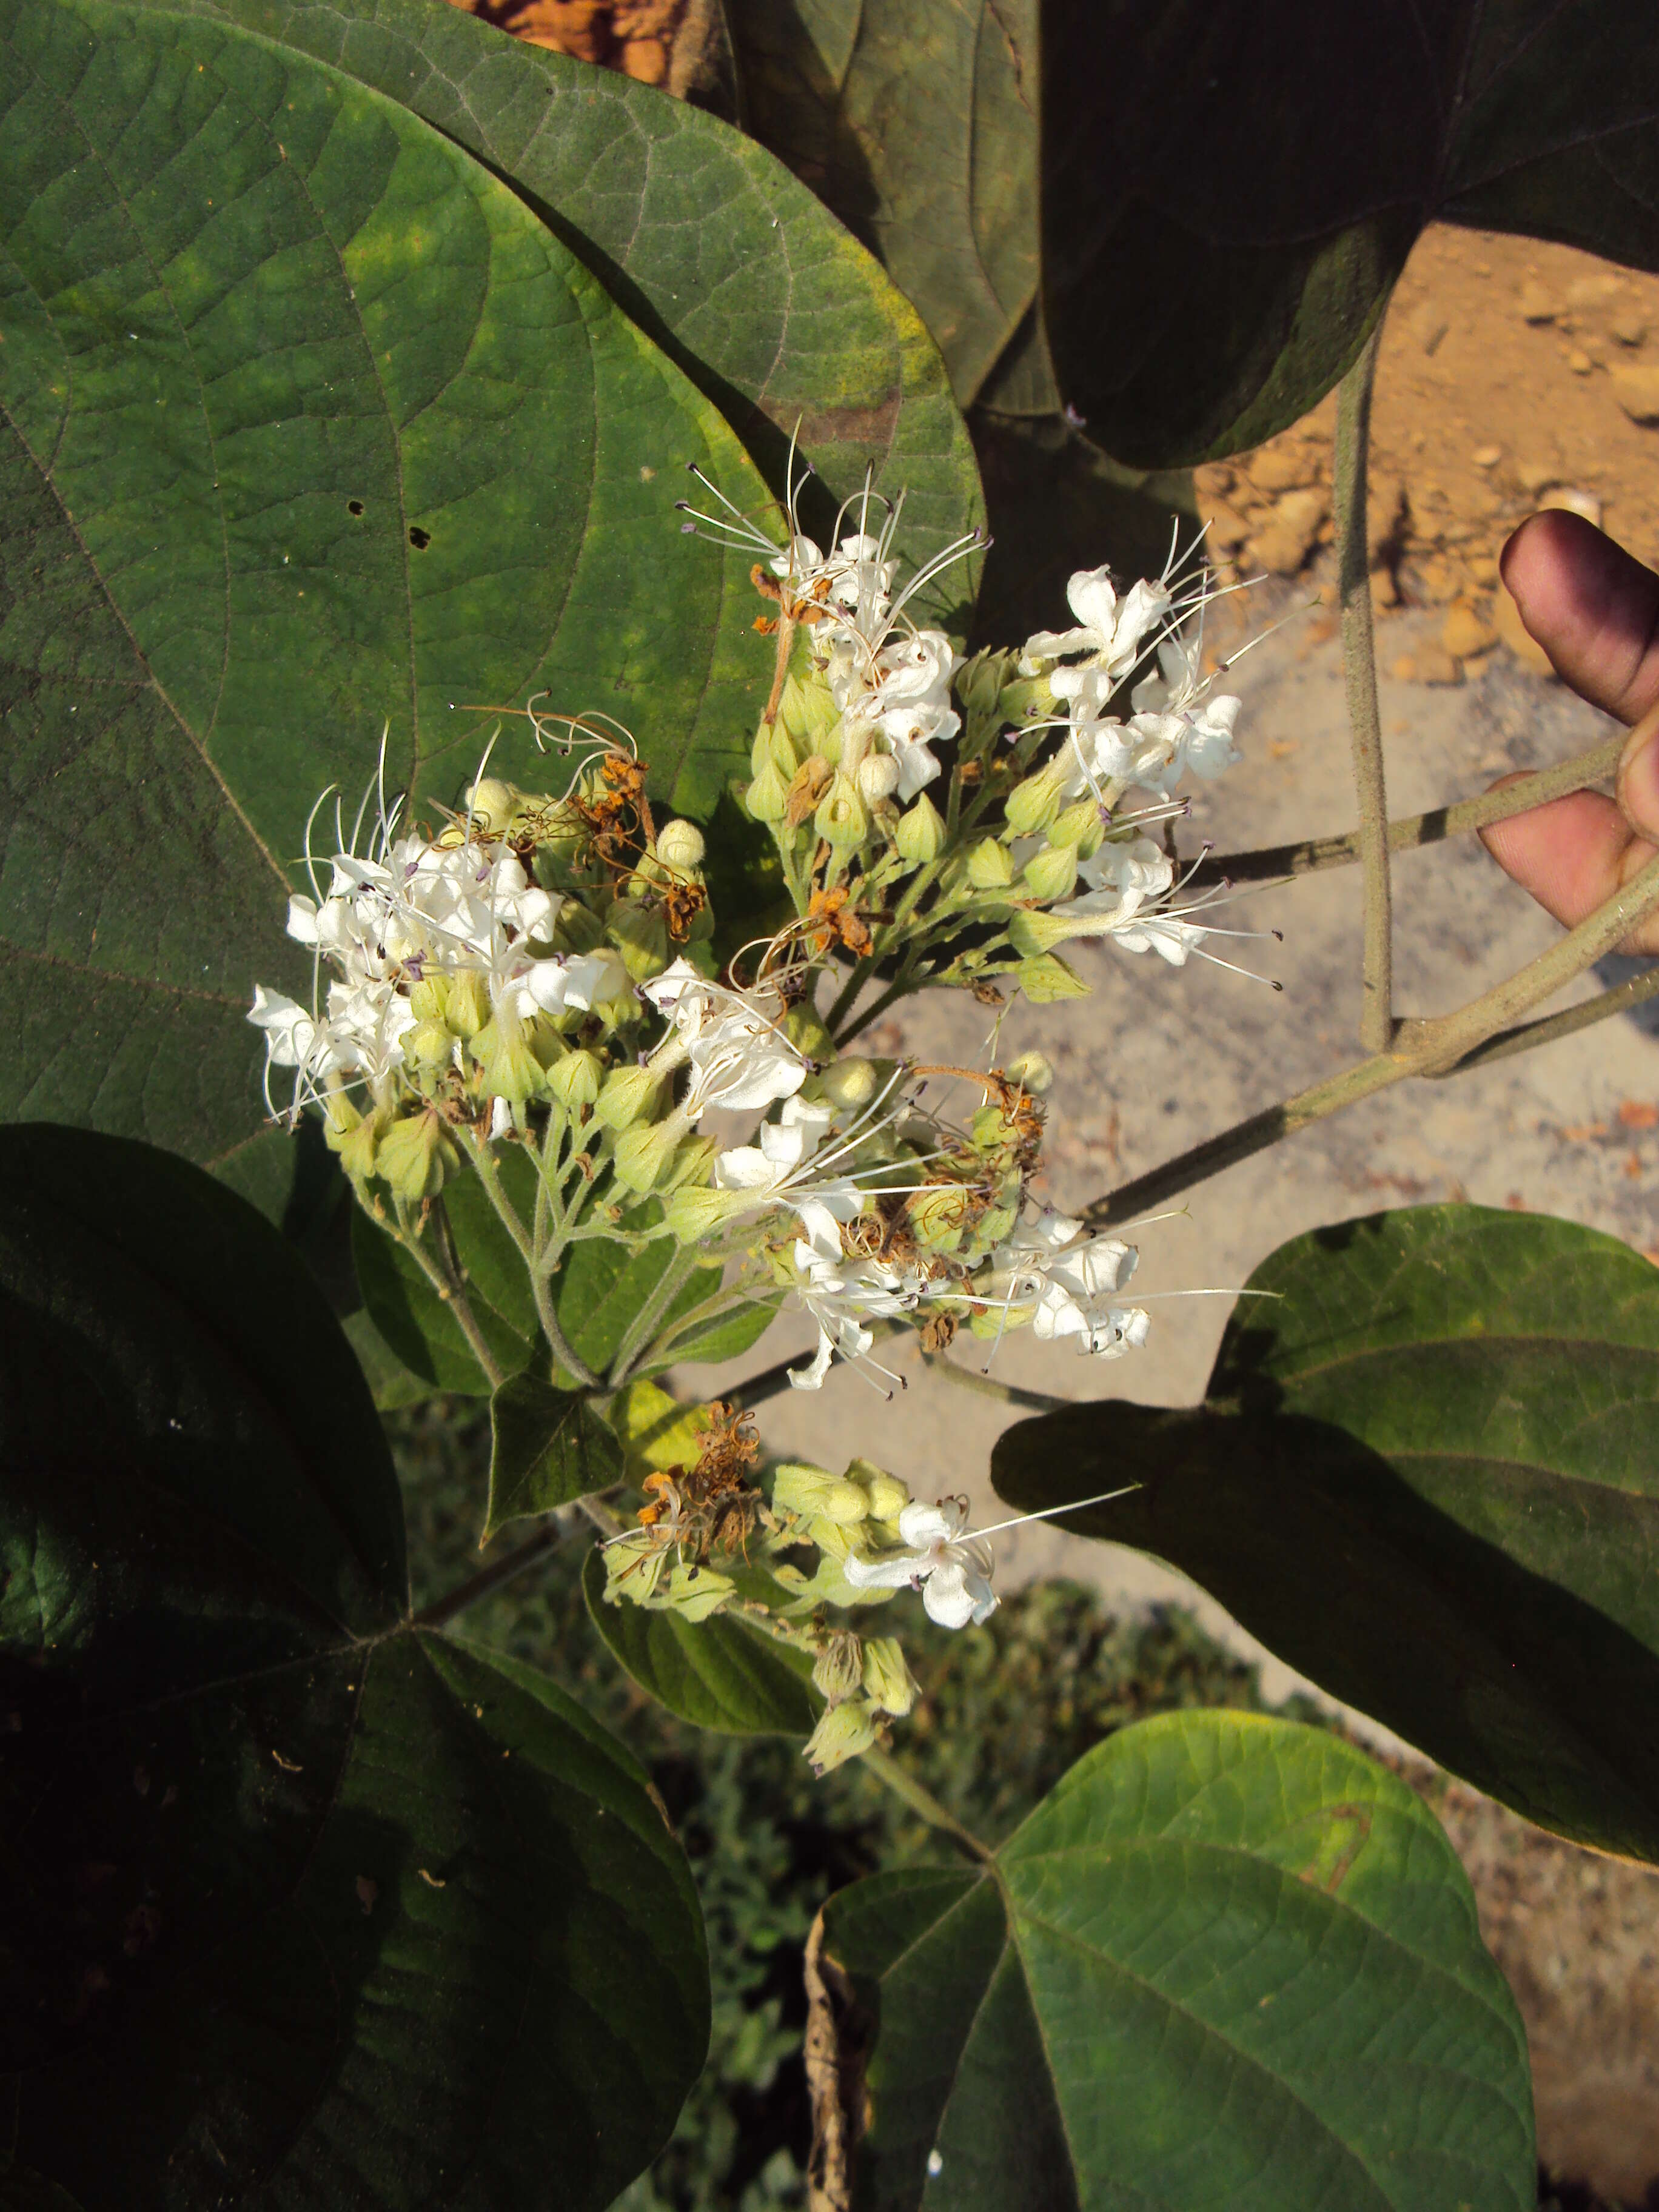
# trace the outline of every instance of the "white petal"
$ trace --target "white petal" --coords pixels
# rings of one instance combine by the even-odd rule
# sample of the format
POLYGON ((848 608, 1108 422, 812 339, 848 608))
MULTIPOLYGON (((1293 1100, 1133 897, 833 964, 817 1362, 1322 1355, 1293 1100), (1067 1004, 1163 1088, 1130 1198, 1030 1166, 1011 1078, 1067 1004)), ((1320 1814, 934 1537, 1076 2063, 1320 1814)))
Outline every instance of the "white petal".
POLYGON ((820 1388, 829 1370, 833 1357, 833 1348, 829 1334, 821 1331, 817 1347, 812 1360, 807 1366, 789 1370, 788 1379, 792 1387, 799 1389, 817 1389, 820 1388))
POLYGON ((909 1551, 867 1561, 850 1553, 842 1562, 842 1571, 847 1582, 855 1589, 901 1588, 908 1586, 927 1571, 927 1561, 909 1551))
POLYGON ((318 907, 313 900, 300 895, 292 895, 289 902, 286 933, 295 941, 310 945, 316 945, 318 907))
POLYGON ((939 1625, 953 1629, 962 1628, 975 1617, 975 1598, 968 1587, 969 1572, 960 1563, 948 1562, 934 1569, 927 1577, 923 1587, 923 1604, 929 1617, 939 1625))
POLYGON ((905 1543, 915 1550, 925 1550, 930 1546, 950 1543, 959 1533, 965 1517, 957 1500, 949 1499, 931 1504, 916 1500, 902 1509, 899 1516, 899 1530, 905 1543))

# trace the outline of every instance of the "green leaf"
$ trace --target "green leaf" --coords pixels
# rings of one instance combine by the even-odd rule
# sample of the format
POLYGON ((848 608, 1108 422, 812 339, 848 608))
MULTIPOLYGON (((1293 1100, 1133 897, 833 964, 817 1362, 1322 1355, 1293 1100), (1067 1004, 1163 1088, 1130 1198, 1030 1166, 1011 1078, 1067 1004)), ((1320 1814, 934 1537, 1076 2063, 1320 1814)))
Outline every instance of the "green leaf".
POLYGON ((1 1706, 10 1717, 0 1801, 0 2014, 18 2160, 94 2212, 188 2212, 261 2199, 383 2207, 531 2202, 599 2211, 654 2153, 700 2063, 708 2016, 700 1921, 684 1863, 631 1759, 534 1673, 415 1629, 407 1614, 402 1517, 386 1443, 350 1352, 299 1261, 249 1206, 181 1161, 116 1139, 31 1127, 0 1139, 1 1706))
MULTIPOLYGON (((414 1257, 389 1231, 379 1228, 358 1208, 352 1220, 352 1249, 366 1312, 375 1332, 397 1361, 427 1389, 484 1397, 492 1389, 455 1316, 452 1304, 441 1298, 414 1257)), ((481 1280, 470 1276, 465 1286, 468 1306, 498 1364, 507 1376, 524 1370, 533 1357, 535 1337, 519 1330, 492 1302, 481 1280)), ((445 1191, 446 1214, 465 1212, 470 1227, 479 1226, 483 1215, 473 1213, 460 1195, 469 1190, 470 1177, 445 1191)), ((531 1294, 520 1261, 526 1297, 531 1294)), ((487 1213, 488 1203, 478 1192, 480 1205, 487 1213)), ((498 1227, 491 1215, 486 1227, 498 1227)))
MULTIPOLYGON (((216 1161, 260 1127, 259 1038, 243 1018, 255 980, 305 996, 310 962, 283 936, 283 905, 315 794, 337 783, 348 825, 386 738, 387 787, 453 799, 498 715, 539 690, 553 707, 611 711, 634 728, 662 790, 696 795, 746 760, 758 670, 746 561, 680 533, 678 465, 696 459, 744 506, 765 492, 724 420, 517 195, 407 109, 314 59, 210 18, 47 0, 0 7, 0 243, 3 243, 0 698, 7 736, 0 811, 0 1005, 11 1041, 0 1113, 92 1123, 216 1161)), ((509 718, 494 757, 497 772, 538 783, 558 775, 509 718)))
POLYGON ((492 1449, 485 1541, 514 1519, 548 1512, 619 1481, 623 1471, 623 1449, 616 1433, 581 1398, 526 1373, 511 1378, 493 1393, 490 1408, 492 1449))
POLYGON ((1067 1520, 1077 1531, 1139 1546, 1181 1565, 1286 1662, 1540 1826, 1624 1854, 1659 1860, 1659 1754, 1649 1717, 1659 1704, 1659 1274, 1626 1244, 1565 1222, 1467 1206, 1403 1209, 1292 1240, 1261 1266, 1229 1324, 1204 1407, 1169 1413, 1108 1401, 1018 1425, 994 1453, 996 1487, 1017 1509, 1046 1505, 1135 1478, 1140 1491, 1067 1520))
POLYGON ((1183 0, 1149 13, 1130 0, 1047 0, 1043 13, 1043 291, 1048 334, 1059 387, 1109 450, 1127 462, 1164 466, 1255 445, 1305 413, 1352 361, 1421 228, 1443 220, 1553 238, 1651 270, 1659 267, 1659 57, 1637 14, 1613 15, 1595 0, 1442 1, 1428 9, 1391 4, 1322 11, 1315 36, 1302 0, 1241 10, 1183 0), (1201 161, 1170 158, 1171 118, 1201 161))
MULTIPOLYGON (((911 302, 806 188, 757 143, 709 115, 647 88, 499 33, 464 12, 402 0, 203 0, 245 27, 313 53, 410 107, 512 184, 646 332, 721 412, 780 494, 792 434, 822 483, 807 492, 806 523, 823 533, 837 501, 854 495, 871 465, 887 489, 908 491, 898 550, 915 560, 983 520, 973 453, 939 353, 911 302)), ((720 777, 693 763, 677 794, 680 805, 702 814, 719 795, 720 777)), ((952 574, 934 607, 960 633, 972 574, 952 574)), ((658 462, 666 483, 690 449, 658 462)))
POLYGON ((13 2167, 0 2172, 0 2212, 82 2212, 82 2209, 64 2191, 31 2171, 13 2167))
MULTIPOLYGON (((815 1726, 821 1707, 811 1686, 811 1662, 807 1656, 745 1626, 739 1615, 726 1613, 690 1625, 669 1612, 648 1610, 628 1601, 611 1604, 605 1600, 605 1569, 597 1546, 584 1564, 583 1586, 589 1612, 603 1640, 630 1676, 671 1711, 699 1727, 733 1734, 775 1733, 805 1738, 815 1726)), ((722 1561, 720 1570, 743 1583, 744 1570, 722 1561)))
POLYGON ((957 398, 964 407, 976 396, 1030 311, 1037 293, 1037 0, 869 0, 850 9, 839 0, 794 0, 786 8, 764 0, 726 0, 744 90, 747 128, 783 158, 872 250, 921 314, 945 357, 957 398))
POLYGON ((1442 1831, 1411 1790, 1331 1735, 1258 1716, 1188 1712, 1135 1723, 1085 1756, 981 1872, 919 1869, 877 1875, 837 1893, 825 1911, 825 1947, 878 2025, 865 2079, 872 2123, 860 2154, 862 2203, 891 2212, 925 2203, 957 2212, 1087 2205, 1296 2212, 1317 2203, 1359 2212, 1519 2212, 1536 2203, 1532 2114, 1524 2033, 1506 1984, 1481 1945, 1470 1886, 1442 1831))

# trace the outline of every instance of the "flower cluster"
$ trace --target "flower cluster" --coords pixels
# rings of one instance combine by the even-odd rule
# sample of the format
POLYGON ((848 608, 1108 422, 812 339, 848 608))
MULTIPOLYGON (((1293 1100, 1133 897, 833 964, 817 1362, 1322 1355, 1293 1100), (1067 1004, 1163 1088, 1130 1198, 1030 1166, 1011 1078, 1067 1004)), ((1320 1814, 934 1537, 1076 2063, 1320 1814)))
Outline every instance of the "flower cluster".
MULTIPOLYGON (((855 1040, 884 1006, 927 984, 957 984, 1000 1006, 1009 987, 1045 1000, 1086 989, 1056 948, 1089 936, 1182 964, 1212 930, 1173 852, 1178 784, 1229 765, 1239 705, 1204 668, 1204 587, 1165 575, 1121 590, 1103 568, 1070 579, 1071 626, 964 662, 944 631, 917 621, 930 586, 981 541, 958 538, 902 583, 894 548, 901 509, 866 493, 836 519, 825 551, 800 528, 793 467, 784 546, 726 505, 688 523, 750 550, 777 658, 741 802, 773 837, 792 915, 762 940, 718 952, 700 828, 653 814, 645 765, 615 726, 524 711, 574 759, 563 792, 528 792, 489 774, 416 823, 376 781, 349 834, 337 805, 331 854, 289 908, 288 933, 313 957, 309 1006, 260 987, 252 1008, 289 1121, 314 1108, 361 1202, 426 1274, 495 1386, 503 1379, 471 1305, 447 1186, 470 1170, 525 1263, 539 1325, 538 1372, 609 1406, 647 1360, 657 1370, 732 1325, 748 1343, 781 1306, 805 1314, 817 1340, 787 1380, 817 1389, 838 1358, 893 1383, 880 1340, 907 1327, 938 1357, 963 1332, 992 1347, 1012 1328, 1106 1359, 1145 1343, 1149 1315, 1130 1295, 1137 1250, 1048 1206, 1036 1190, 1052 1068, 1035 1052, 985 1068, 920 1065, 864 1054, 855 1040), (655 1255, 601 1373, 573 1348, 586 1317, 561 1308, 566 1256, 587 1239, 655 1255)), ((911 1587, 945 1626, 982 1620, 994 1605, 990 1553, 957 1498, 926 1505, 878 1468, 781 1468, 768 1493, 753 1480, 753 1434, 720 1407, 695 1460, 653 1473, 638 1524, 606 1545, 607 1595, 696 1621, 740 1607, 808 1652, 826 1710, 808 1751, 821 1771, 870 1747, 916 1694, 896 1644, 829 1622, 911 1587)))

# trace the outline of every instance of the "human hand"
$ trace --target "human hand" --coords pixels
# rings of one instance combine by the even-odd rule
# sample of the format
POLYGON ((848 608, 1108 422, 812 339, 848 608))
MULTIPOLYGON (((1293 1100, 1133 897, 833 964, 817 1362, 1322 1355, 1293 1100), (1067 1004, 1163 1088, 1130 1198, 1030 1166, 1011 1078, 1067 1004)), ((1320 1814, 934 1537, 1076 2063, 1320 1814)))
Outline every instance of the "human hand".
MULTIPOLYGON (((1501 574, 1528 631, 1545 649, 1561 677, 1581 696, 1627 724, 1636 724, 1659 700, 1659 577, 1584 519, 1565 510, 1549 510, 1530 516, 1510 537, 1501 556, 1501 574)), ((1562 923, 1575 927, 1622 888, 1659 851, 1659 727, 1632 737, 1619 765, 1616 800, 1589 791, 1572 793, 1482 830, 1483 842, 1505 871, 1562 923)), ((1650 915, 1619 949, 1628 954, 1659 954, 1659 915, 1650 915)))

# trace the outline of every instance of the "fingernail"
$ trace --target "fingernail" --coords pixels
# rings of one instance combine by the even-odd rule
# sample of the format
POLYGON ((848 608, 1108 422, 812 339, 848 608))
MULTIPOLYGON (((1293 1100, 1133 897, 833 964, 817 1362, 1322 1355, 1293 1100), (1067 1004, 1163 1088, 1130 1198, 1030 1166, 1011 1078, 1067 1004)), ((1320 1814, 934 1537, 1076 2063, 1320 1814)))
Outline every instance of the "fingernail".
POLYGON ((1633 827, 1648 837, 1659 837, 1659 726, 1646 731, 1634 732, 1620 763, 1618 787, 1620 806, 1633 827))

